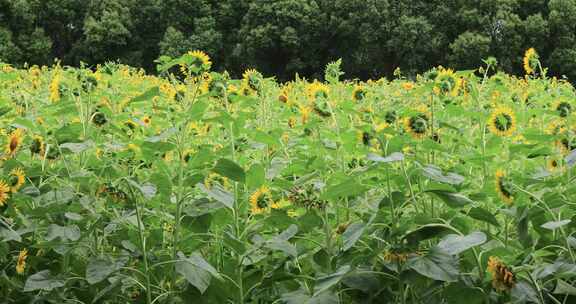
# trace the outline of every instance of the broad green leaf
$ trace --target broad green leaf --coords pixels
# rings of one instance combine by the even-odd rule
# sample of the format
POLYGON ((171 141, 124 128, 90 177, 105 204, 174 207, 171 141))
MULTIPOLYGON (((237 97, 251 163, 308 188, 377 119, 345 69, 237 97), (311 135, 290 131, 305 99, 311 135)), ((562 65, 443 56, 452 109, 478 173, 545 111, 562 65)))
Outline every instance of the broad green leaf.
POLYGON ((233 194, 229 192, 221 186, 217 184, 213 184, 210 188, 206 187, 203 183, 198 183, 197 186, 200 190, 206 194, 211 198, 221 203, 228 208, 233 209, 234 202, 234 198, 233 194))
POLYGON ((316 283, 314 287, 314 295, 316 296, 329 289, 341 282, 341 281, 351 270, 350 265, 344 265, 339 268, 336 272, 331 274, 319 277, 316 279, 316 283))
POLYGON ((404 154, 399 152, 395 152, 386 157, 382 157, 378 155, 371 153, 367 155, 367 159, 372 161, 386 163, 392 162, 396 162, 404 160, 404 154))
POLYGON ((100 258, 91 258, 86 268, 86 274, 85 276, 88 283, 92 285, 101 282, 113 273, 118 270, 125 265, 128 260, 129 259, 125 258, 114 260, 108 257, 104 257, 100 258))
POLYGON ((354 223, 348 226, 343 235, 344 242, 342 250, 346 251, 353 247, 354 245, 359 239, 362 235, 365 229, 366 225, 365 223, 359 222, 358 223, 354 223))
POLYGON ((71 241, 75 241, 79 240, 81 235, 80 228, 76 225, 65 226, 61 226, 56 224, 50 224, 47 229, 47 232, 45 238, 48 242, 54 240, 58 238, 64 242, 71 241))
POLYGON ((552 221, 541 225, 541 227, 547 229, 551 230, 555 230, 571 223, 571 221, 569 218, 568 220, 552 221))
POLYGON ((480 207, 474 207, 476 208, 471 208, 467 215, 474 219, 488 223, 495 226, 499 227, 500 225, 494 215, 488 211, 480 207))
POLYGON ((449 192, 451 191, 437 190, 429 190, 425 192, 436 194, 435 195, 438 197, 448 205, 449 207, 454 208, 460 208, 472 203, 474 202, 467 197, 459 193, 449 192))
POLYGON ((255 164, 249 169, 246 175, 246 180, 247 186, 251 189, 255 189, 259 187, 264 184, 265 180, 265 170, 263 166, 259 164, 255 164))
POLYGON ((457 255, 473 247, 481 245, 487 241, 486 235, 482 232, 474 232, 466 236, 463 236, 452 234, 445 236, 436 246, 448 254, 457 255))
POLYGON ((94 147, 94 142, 90 140, 80 143, 66 143, 59 145, 62 150, 66 149, 72 152, 73 153, 80 153, 85 151, 94 147))
POLYGON ((202 295, 209 286, 212 277, 219 279, 221 278, 217 270, 210 265, 199 253, 193 253, 188 259, 183 253, 179 252, 178 256, 180 260, 174 265, 177 272, 185 277, 188 282, 199 290, 202 295))
POLYGON ((158 86, 156 86, 149 89, 145 92, 142 94, 131 99, 130 102, 131 103, 139 102, 148 100, 152 99, 152 98, 160 95, 160 91, 158 86))
POLYGON ((576 287, 558 278, 556 287, 553 292, 555 294, 561 294, 565 295, 576 296, 576 287))
POLYGON ((245 179, 245 173, 243 169, 239 165, 232 161, 228 159, 224 158, 220 159, 212 170, 214 172, 231 179, 237 182, 244 183, 245 179))
POLYGON ((25 292, 40 290, 50 291, 56 288, 59 288, 65 286, 65 280, 58 277, 53 276, 49 270, 43 270, 32 275, 27 279, 23 290, 25 292))
POLYGON ((432 165, 427 166, 422 168, 423 175, 433 180, 438 182, 443 183, 454 185, 459 185, 464 181, 464 177, 455 173, 449 172, 445 175, 440 168, 432 165))
POLYGON ((435 280, 449 282, 454 282, 458 280, 459 270, 458 260, 453 256, 437 247, 432 247, 426 254, 410 259, 407 266, 422 275, 435 280))

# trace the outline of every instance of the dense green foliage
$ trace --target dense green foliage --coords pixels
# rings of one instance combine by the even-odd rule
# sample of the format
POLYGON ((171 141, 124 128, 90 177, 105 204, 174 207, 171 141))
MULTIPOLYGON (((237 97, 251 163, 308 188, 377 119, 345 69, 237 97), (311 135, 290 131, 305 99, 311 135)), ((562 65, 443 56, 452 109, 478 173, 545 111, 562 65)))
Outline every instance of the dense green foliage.
POLYGON ((216 70, 227 70, 237 77, 245 68, 252 67, 282 79, 292 78, 296 72, 307 77, 320 77, 325 63, 342 57, 348 77, 372 78, 391 75, 397 67, 409 74, 424 71, 441 63, 457 69, 476 68, 487 55, 497 57, 501 69, 510 73, 520 73, 523 50, 533 47, 539 52, 543 63, 552 68, 558 76, 565 75, 571 79, 576 78, 576 0, 485 0, 475 1, 453 0, 316 0, 97 0, 88 1, 66 0, 0 0, 0 59, 12 63, 49 64, 59 57, 65 64, 78 65, 80 61, 92 64, 115 60, 154 71, 154 60, 161 55, 177 56, 190 49, 204 49, 213 59, 216 70))

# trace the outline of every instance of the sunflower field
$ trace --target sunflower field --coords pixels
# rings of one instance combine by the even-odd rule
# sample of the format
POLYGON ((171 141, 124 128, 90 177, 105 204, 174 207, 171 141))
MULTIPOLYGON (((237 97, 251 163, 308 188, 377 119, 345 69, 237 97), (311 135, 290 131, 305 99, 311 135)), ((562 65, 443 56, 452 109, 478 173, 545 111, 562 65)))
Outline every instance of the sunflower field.
POLYGON ((15 69, 3 63, 0 70, 0 303, 411 303, 576 303, 576 91, 568 81, 549 77, 532 48, 524 56, 524 78, 498 72, 496 59, 488 58, 478 70, 459 71, 438 67, 410 80, 397 69, 394 80, 344 81, 339 60, 326 66, 324 81, 300 79, 283 84, 255 70, 247 70, 241 80, 211 70, 211 58, 196 50, 177 58, 163 57, 157 61, 157 77, 128 66, 110 63, 93 68, 72 68, 59 65, 15 69))

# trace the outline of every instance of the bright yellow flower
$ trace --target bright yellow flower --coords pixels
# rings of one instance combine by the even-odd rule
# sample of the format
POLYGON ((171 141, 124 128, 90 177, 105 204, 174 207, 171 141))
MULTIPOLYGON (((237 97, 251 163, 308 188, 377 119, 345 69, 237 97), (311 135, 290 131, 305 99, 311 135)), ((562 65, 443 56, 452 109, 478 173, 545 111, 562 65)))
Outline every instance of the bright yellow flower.
POLYGON ((24 273, 24 272, 26 265, 26 261, 28 254, 28 253, 27 249, 22 249, 19 253, 18 259, 17 263, 16 268, 17 273, 20 274, 24 273))

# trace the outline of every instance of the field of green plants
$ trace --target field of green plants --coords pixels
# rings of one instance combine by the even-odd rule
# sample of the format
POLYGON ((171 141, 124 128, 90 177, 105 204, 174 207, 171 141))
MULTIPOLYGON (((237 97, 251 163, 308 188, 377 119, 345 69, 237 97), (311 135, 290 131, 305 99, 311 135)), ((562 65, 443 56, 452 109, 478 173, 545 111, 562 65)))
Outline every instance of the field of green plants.
POLYGON ((210 57, 198 50, 176 58, 160 58, 157 77, 121 64, 106 64, 93 68, 71 68, 63 66, 15 68, 2 63, 0 70, 0 303, 286 303, 290 304, 369 303, 546 303, 567 304, 576 302, 576 91, 569 81, 547 77, 534 49, 529 49, 524 58, 525 77, 517 77, 498 72, 496 59, 488 58, 478 70, 456 71, 439 66, 411 80, 396 69, 394 80, 350 81, 342 74, 339 60, 326 66, 324 81, 300 79, 283 84, 255 70, 247 70, 241 79, 230 79, 229 74, 212 72, 210 57))

